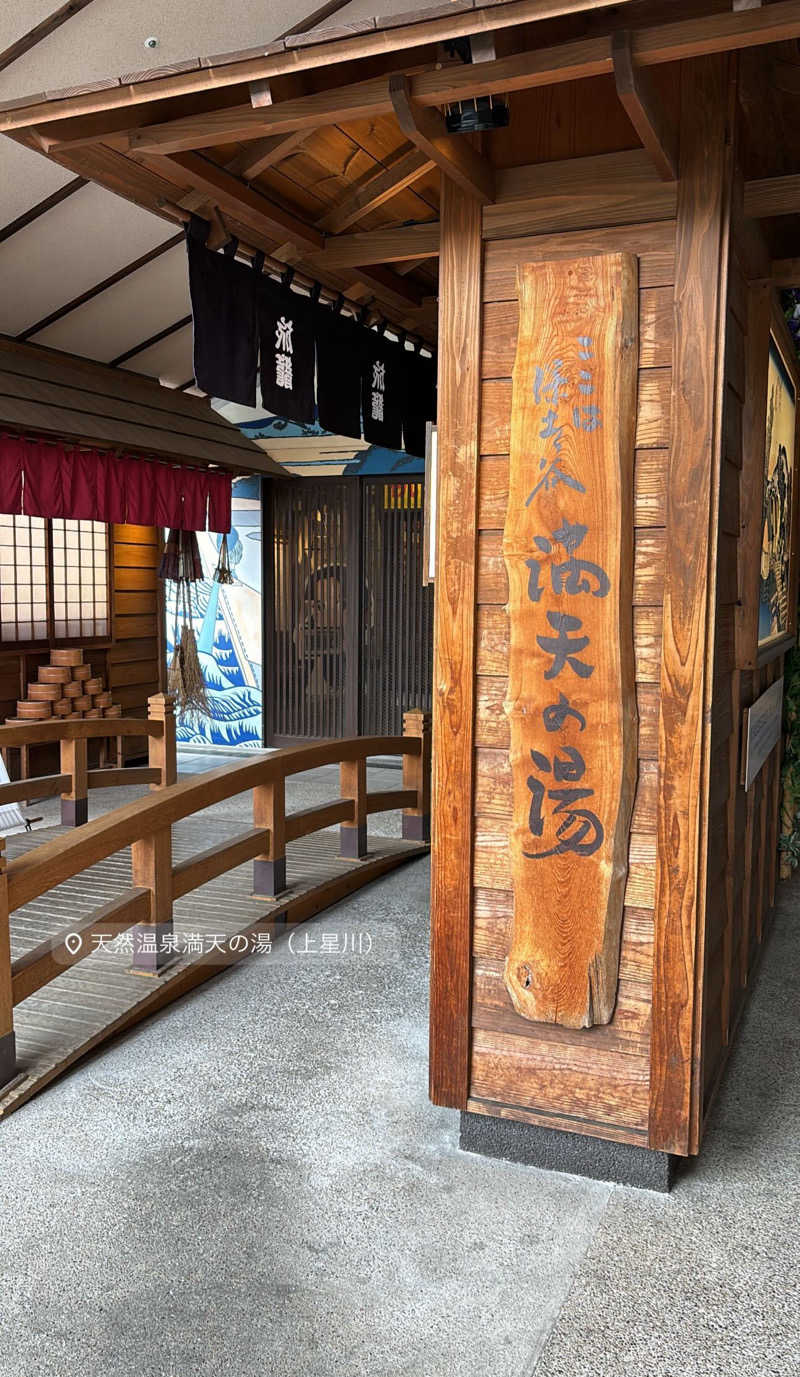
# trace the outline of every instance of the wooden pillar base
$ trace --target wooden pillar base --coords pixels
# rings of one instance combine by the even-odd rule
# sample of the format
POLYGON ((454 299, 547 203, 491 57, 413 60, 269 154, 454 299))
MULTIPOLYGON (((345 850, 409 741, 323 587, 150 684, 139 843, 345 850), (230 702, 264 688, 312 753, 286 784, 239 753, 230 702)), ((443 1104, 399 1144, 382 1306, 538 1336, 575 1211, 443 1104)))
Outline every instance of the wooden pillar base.
POLYGON ((0 1038, 0 1090, 17 1075, 15 1034, 12 1030, 0 1038))
POLYGON ((462 1150, 518 1163, 666 1193, 671 1189, 677 1159, 670 1153, 545 1127, 535 1124, 469 1112, 462 1112, 459 1145, 462 1150))
POLYGON ((286 890, 286 859, 284 857, 274 860, 255 859, 253 869, 253 898, 274 898, 286 890))
POLYGON ((340 854, 343 858, 354 859, 364 859, 367 855, 367 823, 356 824, 345 824, 340 827, 340 854))
POLYGON ((171 919, 159 923, 139 924, 131 929, 133 944, 132 961, 129 973, 147 976, 158 976, 179 959, 179 955, 173 948, 171 940, 173 935, 173 923, 171 919))
POLYGON ((63 826, 74 827, 86 824, 88 820, 88 798, 66 799, 61 799, 61 822, 63 826))
POLYGON ((430 814, 420 814, 404 814, 402 820, 402 835, 404 840, 423 843, 429 843, 431 838, 431 825, 430 814))

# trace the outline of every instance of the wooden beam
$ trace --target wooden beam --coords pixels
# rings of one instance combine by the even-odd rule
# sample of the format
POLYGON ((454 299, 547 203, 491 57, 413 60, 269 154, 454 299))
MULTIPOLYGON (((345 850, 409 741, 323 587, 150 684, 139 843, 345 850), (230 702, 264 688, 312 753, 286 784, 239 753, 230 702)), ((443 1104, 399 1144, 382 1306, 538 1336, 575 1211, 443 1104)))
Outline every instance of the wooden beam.
MULTIPOLYGON (((393 111, 385 78, 376 78, 346 87, 334 86, 327 90, 277 103, 266 109, 253 110, 249 103, 130 130, 130 144, 144 151, 170 152, 277 134, 388 114, 393 111)), ((410 96, 425 107, 478 95, 519 90, 613 73, 612 38, 611 34, 508 55, 493 62, 448 66, 411 77, 410 96)), ((658 65, 719 51, 728 51, 800 37, 800 0, 783 0, 755 11, 721 13, 632 31, 632 56, 637 67, 658 65)), ((47 101, 8 111, 0 119, 0 133, 105 108, 115 110, 162 94, 151 81, 142 92, 128 86, 125 93, 104 92, 104 98, 47 101)), ((279 60, 264 60, 255 71, 240 75, 239 81, 256 74, 275 75, 288 68, 279 60)), ((168 93, 181 94, 183 85, 172 83, 168 93)), ((492 10, 492 27, 498 27, 499 12, 492 10)), ((196 90, 199 83, 196 74, 186 88, 196 90)), ((63 139, 54 148, 67 146, 63 139)), ((94 135, 103 138, 101 128, 94 135)))
POLYGON ((613 35, 612 54, 616 87, 619 98, 635 130, 662 180, 675 181, 677 177, 678 150, 676 129, 670 126, 647 73, 634 65, 630 32, 621 31, 613 35))
POLYGON ((482 270, 481 213, 477 200, 448 178, 443 180, 441 210, 440 314, 437 538, 433 718, 433 827, 435 840, 431 896, 430 1096, 434 1103, 465 1109, 469 1090, 473 836, 476 571, 477 551, 482 270))
POLYGON ((0 73, 54 32, 63 24, 88 6, 93 0, 68 0, 38 23, 0 53, 0 73))
POLYGON ((269 80, 262 79, 249 83, 250 99, 251 107, 255 109, 267 107, 271 106, 273 102, 272 90, 269 80))
POLYGON ((775 287, 795 287, 800 286, 800 258, 773 260, 771 267, 771 281, 775 287))
POLYGON ((800 212, 800 174, 766 178, 746 182, 744 189, 744 214, 752 218, 763 218, 800 212))
POLYGON ((703 967, 709 738, 706 723, 713 659, 713 595, 717 517, 715 501, 721 458, 721 330, 726 294, 731 165, 726 136, 728 116, 728 63, 715 56, 685 67, 682 76, 681 149, 676 232, 675 325, 671 413, 671 449, 667 482, 666 559, 664 578, 656 888, 648 1146, 683 1156, 696 1149, 693 1136, 696 1101, 701 1085, 698 973, 703 967))
POLYGON ((348 234, 328 239, 323 250, 308 256, 307 261, 319 267, 335 268, 401 262, 410 259, 438 257, 440 232, 438 220, 422 224, 348 234))
POLYGON ((189 175, 193 186, 199 191, 207 192, 219 208, 273 238, 288 239, 304 248, 321 249, 325 241, 320 233, 225 170, 197 153, 175 154, 167 161, 176 165, 189 175))
POLYGON ((347 229, 366 215, 421 179, 434 167, 435 163, 422 152, 415 148, 402 154, 387 167, 383 167, 342 202, 326 213, 316 224, 317 228, 331 234, 337 234, 347 229))
POLYGON ((319 26, 349 4, 351 0, 325 0, 327 1, 313 10, 303 19, 295 23, 280 35, 282 39, 307 33, 319 26))
POLYGON ((389 90, 393 108, 402 132, 429 159, 440 167, 441 171, 482 205, 490 204, 495 198, 494 168, 474 147, 466 136, 449 133, 444 118, 440 112, 422 106, 411 98, 408 78, 397 73, 389 78, 389 90))
POLYGON ((36 322, 16 337, 21 342, 29 339, 55 323, 156 259, 183 241, 184 237, 183 232, 169 238, 154 249, 136 259, 102 281, 36 322))
POLYGON ((251 180, 268 168, 277 165, 292 153, 308 136, 307 131, 301 129, 285 134, 271 136, 250 144, 226 164, 226 170, 234 176, 240 177, 245 181, 251 180))
POLYGON ((0 230, 0 243, 4 242, 42 216, 88 184, 89 179, 79 176, 66 183, 55 192, 42 200, 0 230))

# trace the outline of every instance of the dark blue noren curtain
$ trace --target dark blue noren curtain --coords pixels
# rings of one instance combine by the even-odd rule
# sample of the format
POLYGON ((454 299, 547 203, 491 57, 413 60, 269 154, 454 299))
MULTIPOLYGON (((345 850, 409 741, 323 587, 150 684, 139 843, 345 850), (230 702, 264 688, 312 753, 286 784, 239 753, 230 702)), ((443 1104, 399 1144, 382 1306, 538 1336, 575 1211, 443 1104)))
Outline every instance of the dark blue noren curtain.
POLYGON ((263 275, 258 279, 257 293, 258 327, 259 331, 261 394, 264 407, 274 415, 302 424, 312 424, 315 415, 314 390, 315 366, 314 305, 309 297, 303 296, 271 278, 263 275))
POLYGON ((406 391, 406 358, 411 356, 400 343, 388 340, 378 331, 364 329, 363 334, 362 386, 363 435, 366 441, 389 449, 400 450, 402 445, 402 426, 403 404, 406 391))
POLYGON ((231 241, 222 254, 210 250, 204 245, 209 229, 208 222, 194 215, 186 231, 194 339, 194 372, 197 385, 209 395, 248 406, 256 406, 257 342, 256 315, 256 275, 251 267, 236 262, 233 256, 237 241, 231 241))
POLYGON ((406 372, 406 390, 403 409, 403 447, 408 454, 418 457, 425 457, 426 422, 436 420, 436 381, 437 365, 435 357, 425 357, 418 353, 408 354, 406 372))
POLYGON ((360 439, 362 435, 361 418, 361 364, 364 330, 353 318, 343 316, 334 309, 317 305, 315 322, 317 351, 317 401, 318 419, 321 426, 332 433, 360 439))

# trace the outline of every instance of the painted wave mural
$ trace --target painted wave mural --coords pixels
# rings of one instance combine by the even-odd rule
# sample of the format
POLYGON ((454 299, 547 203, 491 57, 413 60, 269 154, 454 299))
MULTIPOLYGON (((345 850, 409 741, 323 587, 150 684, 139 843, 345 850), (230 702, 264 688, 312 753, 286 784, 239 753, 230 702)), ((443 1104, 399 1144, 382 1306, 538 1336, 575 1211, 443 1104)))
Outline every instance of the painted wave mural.
MULTIPOLYGON (((237 480, 233 485, 232 528, 228 538, 230 563, 234 581, 230 586, 213 582, 221 538, 208 532, 197 534, 206 579, 191 586, 191 610, 210 711, 210 716, 193 712, 177 715, 176 732, 179 745, 261 749, 263 745, 263 665, 261 615, 261 502, 260 481, 256 476, 237 480)), ((175 637, 175 585, 167 584, 166 627, 167 659, 171 662, 175 637)))

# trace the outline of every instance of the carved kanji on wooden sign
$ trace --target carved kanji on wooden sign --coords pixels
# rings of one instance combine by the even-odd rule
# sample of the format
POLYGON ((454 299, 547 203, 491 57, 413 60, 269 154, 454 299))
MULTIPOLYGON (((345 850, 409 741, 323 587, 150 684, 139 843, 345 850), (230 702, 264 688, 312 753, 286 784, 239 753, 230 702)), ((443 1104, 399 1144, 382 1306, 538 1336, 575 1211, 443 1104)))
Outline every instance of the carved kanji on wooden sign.
POLYGON ((513 934, 505 968, 505 982, 519 1015, 576 1028, 610 1021, 615 1004, 630 822, 636 784, 637 724, 634 677, 632 591, 633 541, 632 497, 637 385, 637 262, 631 255, 616 254, 566 261, 523 265, 519 272, 519 334, 513 382, 509 502, 502 546, 509 579, 509 688, 505 708, 510 720, 513 820, 510 842, 514 898, 513 934))

